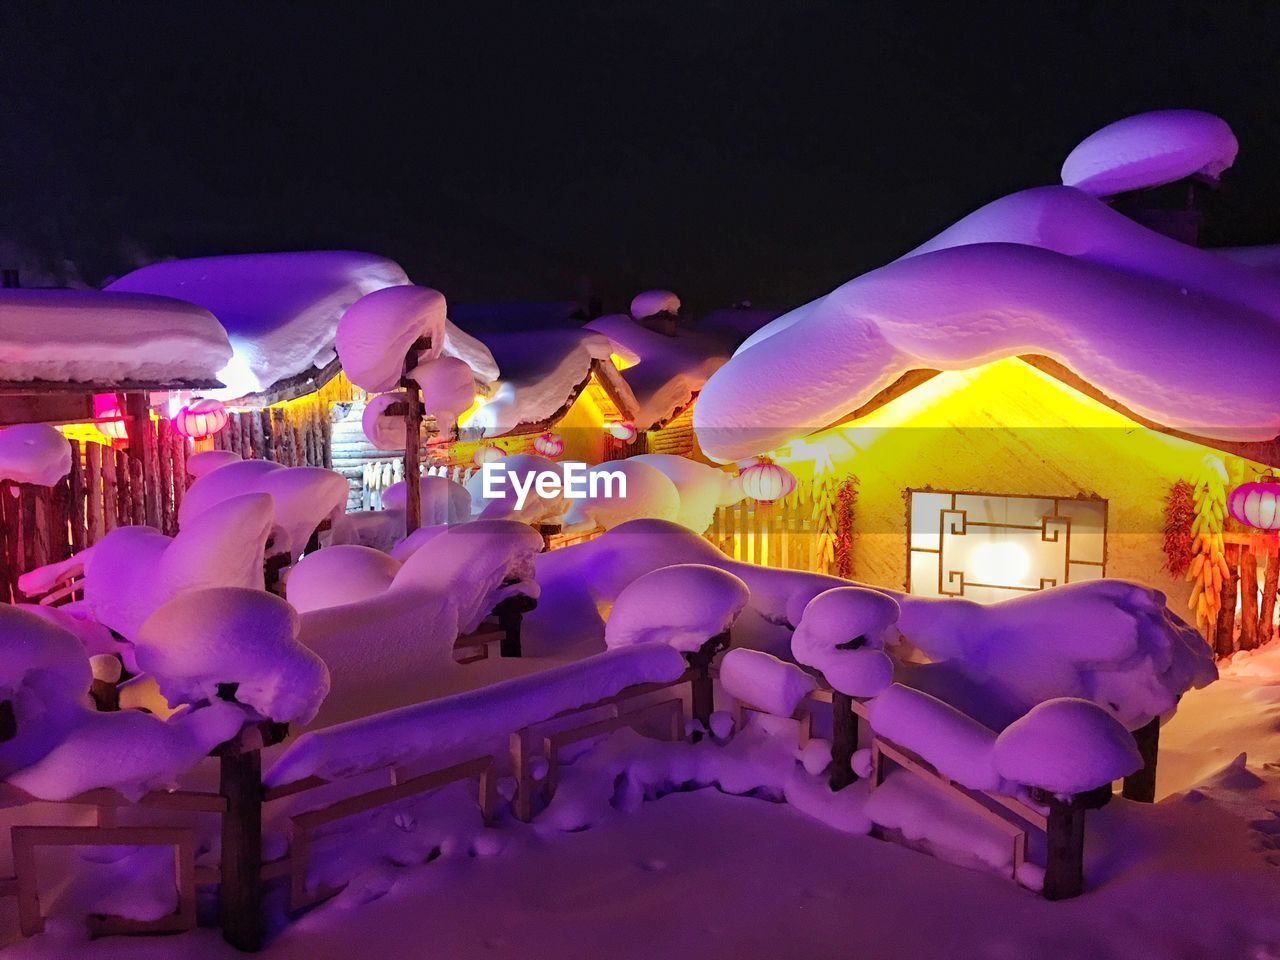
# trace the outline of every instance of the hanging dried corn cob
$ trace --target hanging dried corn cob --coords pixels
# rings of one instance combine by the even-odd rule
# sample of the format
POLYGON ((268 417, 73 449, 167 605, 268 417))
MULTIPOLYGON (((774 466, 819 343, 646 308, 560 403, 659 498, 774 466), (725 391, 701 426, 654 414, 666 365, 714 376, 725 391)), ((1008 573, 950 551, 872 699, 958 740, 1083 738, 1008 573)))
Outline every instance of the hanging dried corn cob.
POLYGON ((1205 455, 1193 483, 1195 515, 1191 527, 1193 557, 1185 578, 1194 584, 1187 606, 1195 612, 1197 627, 1212 627, 1216 622, 1221 603, 1223 583, 1229 579, 1229 569, 1225 556, 1223 532, 1226 513, 1226 470, 1222 460, 1212 455, 1205 455))

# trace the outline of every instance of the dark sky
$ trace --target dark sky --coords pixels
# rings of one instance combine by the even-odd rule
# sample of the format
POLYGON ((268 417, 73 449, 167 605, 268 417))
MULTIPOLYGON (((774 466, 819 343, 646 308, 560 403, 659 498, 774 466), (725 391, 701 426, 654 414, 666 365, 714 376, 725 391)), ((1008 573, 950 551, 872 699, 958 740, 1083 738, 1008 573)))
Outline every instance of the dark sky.
POLYGON ((1069 148, 1098 126, 1132 112, 1176 105, 1211 110, 1229 120, 1243 146, 1223 198, 1216 242, 1280 241, 1280 2, 939 3, 737 2, 412 3, 58 3, 8 0, 0 5, 0 256, 69 260, 90 283, 154 257, 322 247, 362 248, 398 259, 414 278, 458 300, 573 298, 589 280, 614 308, 644 286, 670 286, 699 308, 743 298, 778 306, 795 305, 903 252, 982 203, 1019 188, 1053 181, 1069 148))

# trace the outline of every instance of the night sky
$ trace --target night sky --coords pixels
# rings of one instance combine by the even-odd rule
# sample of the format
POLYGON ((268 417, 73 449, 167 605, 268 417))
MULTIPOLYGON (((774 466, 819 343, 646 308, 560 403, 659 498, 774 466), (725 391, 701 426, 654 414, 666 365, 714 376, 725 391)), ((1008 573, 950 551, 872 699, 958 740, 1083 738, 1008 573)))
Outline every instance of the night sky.
POLYGON ((1022 187, 1054 182, 1067 151, 1091 130, 1131 112, 1175 106, 1207 109, 1227 119, 1242 142, 1210 242, 1280 242, 1280 3, 939 3, 741 2, 413 3, 55 3, 10 0, 0 5, 0 261, 21 260, 29 275, 97 282, 155 258, 338 246, 382 253, 456 300, 576 298, 588 284, 614 308, 645 286, 669 286, 697 309, 743 299, 781 307, 798 304, 909 249, 982 203, 1022 187))

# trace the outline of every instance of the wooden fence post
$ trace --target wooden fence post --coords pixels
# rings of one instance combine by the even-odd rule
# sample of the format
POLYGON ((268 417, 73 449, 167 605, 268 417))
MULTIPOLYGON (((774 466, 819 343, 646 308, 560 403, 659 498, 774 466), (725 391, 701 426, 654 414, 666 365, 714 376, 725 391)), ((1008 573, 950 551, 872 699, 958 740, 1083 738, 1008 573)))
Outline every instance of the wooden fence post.
POLYGON ((244 750, 241 736, 225 745, 225 752, 220 753, 220 791, 228 806, 222 818, 221 841, 221 875, 219 891, 220 917, 224 939, 239 950, 254 951, 261 949, 264 929, 261 889, 261 835, 262 795, 260 750, 244 750))
POLYGON ((522 657, 521 631, 523 615, 533 609, 537 605, 531 598, 524 596, 512 596, 502 601, 493 609, 497 616, 499 627, 503 634, 500 640, 500 655, 507 658, 522 657))
POLYGON ((852 767, 852 755, 857 750, 858 732, 858 718, 853 709, 853 698, 843 693, 833 690, 832 695, 832 721, 833 733, 831 754, 832 758, 829 777, 830 790, 838 791, 856 782, 858 778, 852 767))
POLYGON ((404 418, 405 426, 405 441, 404 468, 406 487, 406 535, 413 533, 421 524, 420 451, 420 440, 423 415, 419 385, 409 374, 417 365, 420 351, 430 349, 431 338, 418 338, 406 354, 404 370, 400 383, 406 394, 404 418))
POLYGON ((1133 733, 1134 739, 1143 760, 1143 768, 1124 778, 1122 794, 1125 799, 1146 803, 1154 803, 1156 788, 1156 777, 1161 719, 1157 716, 1133 733))
POLYGON ((1047 851, 1043 895, 1047 900, 1065 900, 1081 895, 1084 887, 1083 864, 1086 808, 1077 796, 1066 801, 1051 795, 1046 798, 1049 810, 1047 830, 1047 851))
POLYGON ((691 682, 691 714, 706 730, 710 730, 710 718, 714 710, 714 693, 713 684, 710 674, 710 666, 719 650, 729 647, 731 632, 727 630, 710 638, 698 650, 684 654, 686 659, 695 672, 691 682))

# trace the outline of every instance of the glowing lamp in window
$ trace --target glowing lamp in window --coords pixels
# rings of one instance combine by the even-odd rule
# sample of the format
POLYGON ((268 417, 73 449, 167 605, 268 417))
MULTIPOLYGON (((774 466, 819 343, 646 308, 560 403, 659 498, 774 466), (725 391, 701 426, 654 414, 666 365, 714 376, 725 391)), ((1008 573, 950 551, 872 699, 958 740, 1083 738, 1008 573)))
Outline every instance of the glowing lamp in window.
POLYGON ((533 446, 536 453, 548 459, 554 459, 560 456, 564 450, 564 442, 562 437, 556 433, 548 432, 536 437, 533 442, 533 446))
POLYGON ((790 471, 768 459, 762 459, 741 471, 740 476, 742 489, 745 496, 761 503, 770 503, 783 498, 796 488, 796 478, 790 471))
POLYGON ((473 461, 475 465, 481 467, 488 463, 492 463, 502 459, 505 455, 503 451, 498 447, 491 444, 487 444, 478 448, 473 455, 473 461))
POLYGON ((606 424, 606 430, 613 437, 625 443, 629 443, 635 440, 637 434, 637 430, 634 424, 629 421, 613 421, 606 424))
POLYGON ((205 398, 196 400, 180 409, 173 419, 174 428, 185 437, 198 440, 210 437, 224 429, 228 423, 229 415, 222 403, 218 400, 205 398))
POLYGON ((1241 484, 1232 491, 1227 502, 1228 513, 1241 523, 1259 530, 1270 531, 1280 530, 1280 479, 1273 475, 1265 475, 1255 482, 1241 484))

